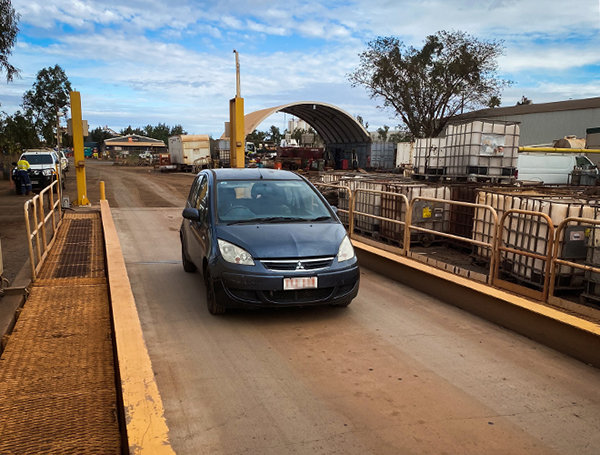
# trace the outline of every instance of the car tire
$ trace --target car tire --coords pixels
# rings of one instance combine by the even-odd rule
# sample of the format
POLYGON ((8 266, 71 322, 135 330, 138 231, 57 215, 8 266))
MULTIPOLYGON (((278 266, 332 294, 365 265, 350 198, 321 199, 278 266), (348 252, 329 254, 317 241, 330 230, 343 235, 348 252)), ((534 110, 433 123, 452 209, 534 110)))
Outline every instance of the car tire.
POLYGON ((15 187, 16 195, 21 195, 21 186, 20 182, 16 182, 15 180, 15 187))
POLYGON ((214 288, 214 284, 211 275, 210 277, 210 272, 206 271, 206 278, 205 282, 206 290, 206 295, 207 307, 210 314, 214 315, 218 315, 226 313, 226 308, 218 304, 214 288))
POLYGON ((188 257, 183 241, 182 242, 182 250, 181 248, 182 256, 182 262, 184 271, 188 273, 192 273, 196 272, 197 269, 195 265, 188 257))

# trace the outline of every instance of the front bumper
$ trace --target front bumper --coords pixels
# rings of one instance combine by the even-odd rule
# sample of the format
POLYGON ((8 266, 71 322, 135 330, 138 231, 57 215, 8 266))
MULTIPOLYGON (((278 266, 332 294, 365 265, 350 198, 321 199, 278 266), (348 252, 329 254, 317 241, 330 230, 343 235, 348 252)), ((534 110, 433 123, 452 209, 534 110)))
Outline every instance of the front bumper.
POLYGON ((54 174, 50 175, 45 175, 40 171, 30 171, 29 174, 32 185, 33 188, 37 188, 42 189, 51 184, 55 179, 54 174))
POLYGON ((220 305, 227 307, 247 308, 324 305, 332 304, 353 299, 358 294, 360 275, 358 264, 356 262, 350 267, 316 273, 307 272, 305 276, 317 276, 318 282, 318 289, 283 290, 283 284, 284 278, 298 277, 298 274, 271 274, 267 275, 253 274, 243 274, 223 271, 219 278, 215 278, 214 285, 216 295, 220 305))

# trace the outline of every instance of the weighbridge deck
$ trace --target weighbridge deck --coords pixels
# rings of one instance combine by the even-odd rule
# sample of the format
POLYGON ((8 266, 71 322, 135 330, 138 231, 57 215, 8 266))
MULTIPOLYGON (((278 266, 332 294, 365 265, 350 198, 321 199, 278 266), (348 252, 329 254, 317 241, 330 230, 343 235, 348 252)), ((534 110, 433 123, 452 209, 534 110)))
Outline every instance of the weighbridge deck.
POLYGON ((0 362, 0 453, 36 454, 41 453, 73 454, 78 453, 120 453, 121 447, 111 322, 101 220, 99 212, 66 213, 55 241, 24 306, 0 362))

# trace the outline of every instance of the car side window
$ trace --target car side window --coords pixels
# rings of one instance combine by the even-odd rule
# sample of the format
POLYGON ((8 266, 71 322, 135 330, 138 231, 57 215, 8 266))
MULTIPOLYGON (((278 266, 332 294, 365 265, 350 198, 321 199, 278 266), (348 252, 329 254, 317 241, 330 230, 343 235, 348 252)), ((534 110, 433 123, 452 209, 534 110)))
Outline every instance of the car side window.
POLYGON ((199 182, 201 177, 196 177, 191 187, 188 199, 190 206, 196 208, 197 202, 197 197, 199 185, 199 182))
POLYGON ((200 219, 203 221, 207 220, 208 216, 208 179, 204 176, 199 186, 198 196, 197 201, 196 207, 200 213, 200 219))

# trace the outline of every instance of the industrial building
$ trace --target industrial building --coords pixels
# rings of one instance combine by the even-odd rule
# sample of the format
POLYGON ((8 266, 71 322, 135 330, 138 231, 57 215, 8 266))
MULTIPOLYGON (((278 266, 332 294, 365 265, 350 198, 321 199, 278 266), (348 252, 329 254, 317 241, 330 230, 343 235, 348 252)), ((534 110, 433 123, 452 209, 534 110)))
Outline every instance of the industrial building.
POLYGON ((547 103, 530 104, 479 110, 452 117, 450 121, 456 121, 480 119, 500 120, 520 123, 520 146, 526 146, 543 145, 552 146, 554 140, 573 135, 580 138, 586 138, 586 129, 600 126, 600 97, 547 103))
POLYGON ((147 151, 149 151, 154 154, 167 152, 167 147, 164 141, 137 135, 127 135, 129 136, 117 137, 104 140, 104 150, 110 157, 125 156, 133 154, 138 154, 147 151))

